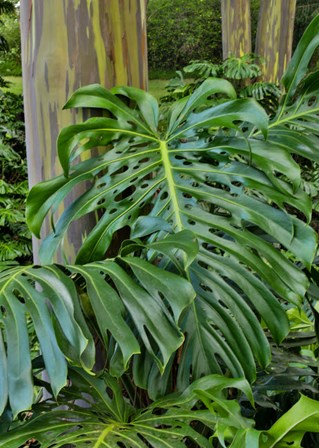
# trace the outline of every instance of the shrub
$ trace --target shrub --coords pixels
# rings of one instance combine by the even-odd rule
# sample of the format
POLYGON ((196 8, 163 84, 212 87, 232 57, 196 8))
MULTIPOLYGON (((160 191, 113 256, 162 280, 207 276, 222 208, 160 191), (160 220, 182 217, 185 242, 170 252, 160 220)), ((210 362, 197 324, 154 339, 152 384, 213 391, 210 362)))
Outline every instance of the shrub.
POLYGON ((219 0, 150 0, 148 4, 148 15, 147 19, 148 29, 148 57, 150 70, 174 70, 179 69, 187 64, 191 59, 212 59, 218 62, 221 60, 221 27, 220 4, 219 0))
POLYGON ((23 117, 23 108, 22 97, 9 93, 5 93, 1 92, 0 111, 0 161, 1 165, 0 188, 0 262, 11 260, 16 260, 23 263, 30 261, 31 251, 31 236, 25 221, 25 205, 28 188, 27 181, 27 172, 25 148, 25 141, 23 117))

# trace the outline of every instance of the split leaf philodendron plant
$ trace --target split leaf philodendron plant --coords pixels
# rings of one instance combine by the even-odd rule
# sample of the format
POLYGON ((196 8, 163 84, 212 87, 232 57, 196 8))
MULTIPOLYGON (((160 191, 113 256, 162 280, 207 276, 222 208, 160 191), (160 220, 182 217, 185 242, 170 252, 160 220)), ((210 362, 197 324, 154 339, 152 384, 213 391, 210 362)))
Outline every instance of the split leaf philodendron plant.
POLYGON ((68 193, 82 182, 91 186, 65 209, 40 247, 43 266, 12 267, 0 273, 0 411, 4 414, 2 424, 31 407, 34 399, 34 386, 44 386, 38 371, 46 369, 48 380, 45 386, 58 401, 52 398, 34 405, 32 419, 24 425, 13 423, 9 432, 0 436, 0 446, 15 447, 33 438, 41 442, 41 448, 71 443, 75 446, 136 447, 211 446, 210 436, 234 447, 283 447, 291 430, 299 440, 309 428, 318 432, 319 404, 303 397, 296 406, 307 416, 303 424, 284 417, 267 432, 261 433, 253 428, 253 421, 241 417, 238 401, 226 399, 226 388, 238 388, 252 401, 249 383, 256 379, 256 367, 265 368, 271 361, 271 340, 279 344, 290 331, 284 304, 301 305, 309 283, 301 267, 310 268, 316 252, 316 235, 310 224, 312 203, 300 186, 300 169, 293 155, 319 162, 319 71, 309 73, 309 63, 318 44, 319 17, 315 17, 302 38, 283 78, 285 92, 276 115, 269 123, 267 113, 254 100, 238 99, 231 83, 221 79, 208 78, 192 95, 173 104, 163 120, 156 101, 149 93, 130 87, 115 87, 109 91, 98 85, 83 87, 74 93, 65 108, 86 107, 103 109, 105 116, 63 129, 58 139, 58 155, 65 174, 34 186, 28 197, 27 220, 30 228, 38 237, 45 218, 50 214, 53 218, 68 193), (94 212, 100 219, 88 233, 73 265, 50 265, 71 224, 84 216, 94 212), (94 341, 96 334, 104 350, 103 369, 95 377, 92 371, 96 359, 94 341), (29 344, 30 320, 41 350, 41 357, 35 358, 29 344), (99 151, 81 161, 80 155, 97 147, 99 151), (247 378, 238 380, 226 379, 223 375, 247 378), (56 409, 58 404, 67 404, 68 410, 56 409), (217 95, 219 100, 215 107, 210 100, 217 95))

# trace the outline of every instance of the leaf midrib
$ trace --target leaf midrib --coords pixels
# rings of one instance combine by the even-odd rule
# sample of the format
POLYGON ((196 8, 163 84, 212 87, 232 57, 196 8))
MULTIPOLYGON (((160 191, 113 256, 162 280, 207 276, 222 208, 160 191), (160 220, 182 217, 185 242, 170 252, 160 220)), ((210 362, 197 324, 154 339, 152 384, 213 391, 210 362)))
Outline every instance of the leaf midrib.
MULTIPOLYGON (((311 114, 314 113, 319 113, 319 107, 317 107, 317 108, 309 110, 306 112, 290 115, 287 117, 283 119, 279 119, 276 121, 270 124, 269 123, 268 129, 272 129, 273 128, 281 125, 282 124, 286 124, 292 122, 298 118, 306 117, 311 114)), ((261 134, 261 131, 258 131, 252 135, 254 137, 257 135, 261 134)))
POLYGON ((176 190, 177 192, 177 186, 174 181, 173 172, 172 166, 169 157, 169 152, 168 148, 167 141, 161 140, 159 149, 162 157, 162 161, 164 170, 166 177, 169 193, 171 200, 174 216, 175 214, 176 230, 181 232, 184 228, 182 222, 178 200, 176 190))

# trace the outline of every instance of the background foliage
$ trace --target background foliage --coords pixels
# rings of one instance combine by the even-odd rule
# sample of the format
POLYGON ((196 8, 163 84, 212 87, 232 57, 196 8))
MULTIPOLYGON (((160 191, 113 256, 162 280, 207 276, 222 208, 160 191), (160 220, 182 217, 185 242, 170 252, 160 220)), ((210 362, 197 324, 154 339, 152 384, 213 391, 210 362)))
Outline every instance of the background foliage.
POLYGON ((9 92, 5 93, 0 91, 0 262, 8 260, 16 260, 23 263, 30 261, 31 253, 31 236, 25 222, 25 205, 28 188, 25 140, 23 116, 23 106, 22 97, 9 92))
MULTIPOLYGON (((208 60, 214 63, 222 63, 221 20, 220 0, 148 0, 148 50, 149 64, 151 77, 167 76, 166 72, 178 70, 189 64, 191 60, 208 60)), ((318 2, 311 0, 297 0, 297 5, 294 34, 294 49, 308 24, 318 11, 318 2)), ((252 42, 255 42, 260 0, 251 0, 251 20, 252 42)))
POLYGON ((176 70, 188 64, 191 59, 207 59, 220 61, 222 57, 221 46, 221 27, 220 0, 150 0, 148 4, 148 48, 149 66, 151 71, 157 70, 158 71, 176 70))
POLYGON ((6 40, 8 44, 8 51, 2 54, 0 58, 0 75, 5 76, 21 76, 21 51, 20 30, 19 17, 15 14, 5 14, 1 16, 0 27, 0 33, 6 40))

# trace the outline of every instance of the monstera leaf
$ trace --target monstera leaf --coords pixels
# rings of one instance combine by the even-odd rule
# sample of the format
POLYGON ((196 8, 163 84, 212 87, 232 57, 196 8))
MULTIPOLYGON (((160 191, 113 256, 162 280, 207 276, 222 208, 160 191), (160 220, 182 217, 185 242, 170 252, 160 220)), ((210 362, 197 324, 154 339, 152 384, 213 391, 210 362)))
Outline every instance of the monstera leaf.
POLYGON ((237 389, 244 392, 252 401, 252 394, 248 383, 242 379, 231 379, 213 375, 206 377, 195 382, 181 394, 170 395, 153 403, 145 409, 134 408, 124 397, 120 386, 113 378, 107 375, 97 378, 88 375, 80 369, 71 369, 70 374, 72 386, 64 390, 59 400, 59 404, 67 405, 69 410, 56 409, 57 404, 53 402, 41 403, 34 407, 34 414, 29 422, 0 436, 0 445, 9 448, 15 448, 31 440, 39 442, 42 448, 61 447, 69 443, 78 447, 103 447, 176 448, 195 445, 202 448, 209 448, 211 445, 202 428, 206 425, 206 434, 214 429, 217 424, 236 428, 239 424, 248 428, 254 424, 252 420, 241 417, 238 402, 226 399, 227 388, 237 389), (218 401, 214 414, 209 410, 201 409, 199 391, 201 395, 207 393, 218 401), (74 401, 74 397, 83 393, 82 408, 74 401))
MULTIPOLYGON (((199 253, 185 273, 198 295, 182 316, 181 327, 186 339, 177 356, 177 387, 183 390, 191 380, 213 372, 221 373, 227 371, 236 376, 245 376, 251 380, 255 378, 255 361, 264 367, 270 362, 270 348, 260 322, 262 317, 276 342, 280 342, 289 332, 288 320, 278 298, 282 298, 298 306, 308 286, 307 278, 285 254, 285 250, 307 267, 311 266, 316 246, 316 234, 307 224, 311 217, 311 201, 300 188, 300 168, 291 155, 295 153, 318 160, 317 140, 318 118, 313 106, 318 103, 315 76, 305 77, 305 71, 315 45, 318 28, 312 23, 300 45, 305 46, 304 39, 313 50, 297 51, 297 60, 290 65, 284 83, 287 92, 277 116, 269 124, 267 114, 254 100, 236 99, 233 87, 223 79, 207 79, 190 97, 180 100, 171 107, 166 124, 161 121, 157 102, 150 94, 134 88, 118 87, 108 91, 97 85, 80 88, 71 98, 65 107, 86 107, 103 109, 108 114, 106 118, 92 118, 81 124, 70 126, 61 131, 58 141, 58 153, 65 174, 35 186, 29 195, 27 217, 32 230, 38 237, 44 219, 49 214, 55 217, 59 206, 70 191, 82 182, 91 182, 91 187, 68 207, 54 224, 52 233, 43 241, 41 255, 44 262, 50 262, 72 222, 94 211, 100 218, 97 224, 87 235, 77 255, 77 264, 104 260, 116 233, 117 239, 123 228, 130 229, 132 238, 137 227, 142 226, 142 244, 165 242, 167 230, 156 224, 164 221, 173 233, 190 230, 199 242, 199 253), (98 147, 100 153, 80 162, 78 155, 98 147), (209 101, 215 95, 227 96, 231 99, 213 107, 209 101), (305 103, 292 101, 298 94, 303 95, 305 103)), ((160 378, 154 372, 154 363, 146 352, 143 367, 135 361, 135 383, 153 390, 153 397, 161 381, 169 383, 169 373, 160 378)), ((151 249, 142 254, 152 262, 153 253, 151 249)), ((164 254, 161 264, 169 267, 164 254)))
POLYGON ((240 406, 237 400, 229 398, 229 390, 243 392, 253 405, 252 391, 247 381, 243 379, 232 379, 216 375, 211 375, 197 380, 182 393, 169 395, 144 408, 139 409, 130 403, 118 382, 107 374, 96 376, 89 375, 82 369, 70 368, 70 386, 64 389, 60 395, 58 403, 48 400, 35 405, 27 420, 11 428, 7 433, 0 435, 0 445, 9 448, 39 443, 41 448, 64 447, 67 443, 78 448, 91 447, 118 447, 129 448, 133 447, 168 448, 195 446, 202 448, 212 447, 212 439, 217 439, 221 445, 233 448, 278 448, 286 446, 301 447, 301 442, 306 432, 319 432, 319 402, 304 396, 287 412, 276 421, 268 431, 262 431, 254 428, 255 421, 242 415, 240 406), (76 402, 73 397, 82 398, 76 402))
MULTIPOLYGON (((159 372, 164 370, 173 353, 180 347, 184 340, 179 323, 181 315, 194 299, 195 294, 190 283, 181 276, 168 272, 140 258, 129 256, 83 265, 67 266, 63 268, 55 265, 42 267, 37 266, 19 267, 3 270, 0 274, 0 415, 9 401, 10 407, 14 415, 31 407, 33 400, 32 354, 29 345, 28 317, 33 322, 34 332, 39 344, 53 394, 57 396, 61 389, 67 384, 68 364, 76 365, 87 371, 91 370, 95 362, 95 349, 92 335, 87 326, 83 313, 82 308, 95 320, 101 337, 107 347, 109 336, 118 346, 116 361, 109 360, 110 370, 116 374, 119 369, 126 370, 131 357, 140 353, 143 348, 155 363, 159 372)), ((188 247, 183 253, 186 260, 196 252, 196 243, 189 231, 178 237, 175 247, 184 249, 183 239, 187 239, 188 247)))
POLYGON ((70 356, 70 360, 86 369, 92 369, 94 362, 95 351, 92 337, 87 327, 79 307, 79 303, 74 299, 77 295, 73 282, 60 270, 56 266, 44 267, 18 267, 5 270, 0 273, 0 414, 2 413, 10 396, 10 406, 14 415, 23 410, 30 408, 33 400, 33 388, 32 367, 27 320, 27 314, 32 319, 42 352, 53 392, 56 396, 67 383, 67 363, 66 358, 68 354, 59 347, 58 334, 63 337, 72 348, 73 352, 70 356), (59 327, 55 328, 52 316, 59 322, 59 327))

